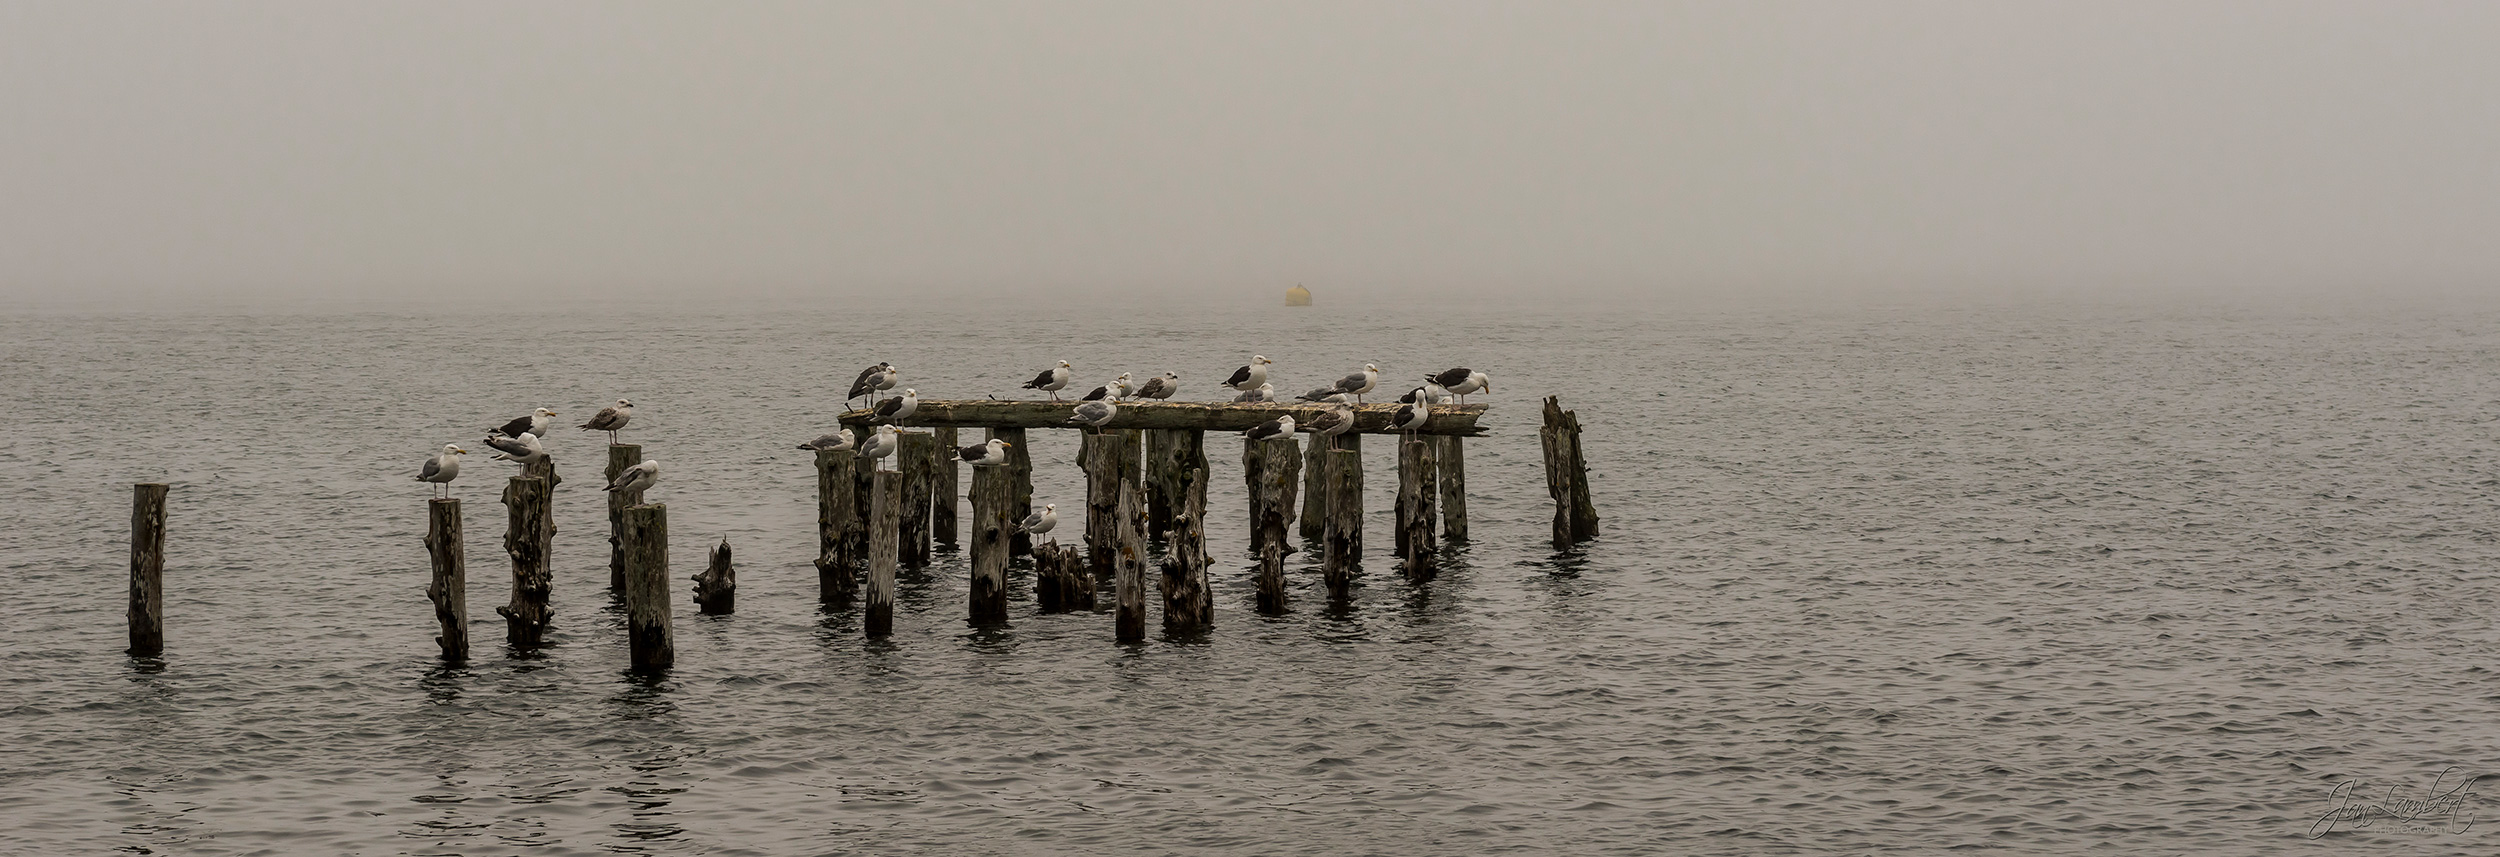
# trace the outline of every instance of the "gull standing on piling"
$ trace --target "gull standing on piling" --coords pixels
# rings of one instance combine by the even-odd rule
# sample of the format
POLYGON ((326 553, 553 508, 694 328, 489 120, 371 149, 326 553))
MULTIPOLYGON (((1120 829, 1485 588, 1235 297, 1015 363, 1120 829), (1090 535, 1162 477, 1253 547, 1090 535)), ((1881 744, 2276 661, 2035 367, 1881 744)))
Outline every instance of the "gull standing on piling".
POLYGON ((1167 372, 1162 375, 1147 379, 1137 390, 1135 395, 1139 398, 1162 400, 1167 399, 1176 392, 1179 378, 1176 373, 1167 372))
POLYGON ((1261 355, 1254 355, 1249 363, 1237 369, 1221 386, 1245 392, 1267 385, 1268 366, 1273 362, 1261 355))
POLYGON ((1319 438, 1330 448, 1335 448, 1335 438, 1353 429, 1357 417, 1351 406, 1339 403, 1334 406, 1312 417, 1303 427, 1319 438))
POLYGON ((1083 425, 1098 431, 1116 416, 1118 409, 1113 402, 1105 400, 1083 402, 1075 408, 1072 415, 1066 422, 1071 425, 1083 425))
POLYGON ((1022 388, 1039 390, 1050 393, 1053 401, 1061 401, 1057 393, 1070 383, 1072 366, 1067 360, 1061 360, 1056 367, 1042 371, 1032 380, 1024 384, 1022 388))
POLYGON ((873 396, 876 392, 894 388, 899 376, 897 369, 884 361, 864 369, 852 386, 846 399, 846 405, 850 400, 873 396))
POLYGON ((513 419, 501 427, 488 429, 489 433, 509 437, 515 437, 523 433, 528 433, 543 437, 547 436, 550 418, 558 414, 544 406, 534 410, 531 414, 513 419))
POLYGON ((617 477, 604 489, 609 492, 638 492, 648 489, 655 484, 659 474, 659 466, 655 459, 646 459, 621 471, 617 477))
MULTIPOLYGON (((1425 395, 1414 395, 1416 401, 1403 405, 1392 415, 1389 425, 1391 429, 1408 433, 1410 437, 1425 424, 1429 417, 1429 404, 1425 395)), ((1419 387, 1414 393, 1420 394, 1424 391, 1419 387)))
POLYGON ((919 403, 914 389, 906 388, 901 396, 890 398, 877 404, 871 418, 875 421, 890 424, 895 424, 915 413, 919 403))
POLYGON ((493 459, 512 461, 525 467, 548 456, 537 435, 526 432, 514 437, 489 436, 482 442, 500 452, 493 459))
POLYGON ((959 461, 976 466, 1000 466, 1009 463, 1007 448, 1013 444, 1002 440, 990 439, 983 444, 961 447, 956 450, 959 461))
POLYGON ((440 453, 424 462, 419 473, 415 477, 416 481, 432 483, 436 491, 448 491, 448 485, 458 476, 460 463, 459 456, 464 455, 466 451, 455 444, 446 444, 440 453))
POLYGON ((1375 364, 1366 363, 1362 371, 1348 375, 1335 383, 1332 388, 1335 392, 1353 396, 1358 404, 1363 402, 1362 396, 1376 388, 1379 370, 1375 364))
POLYGON ((1238 403, 1260 403, 1276 401, 1273 384, 1264 382, 1243 392, 1232 401, 1238 403))
POLYGON ((1056 524, 1055 504, 1046 504, 1039 510, 1035 511, 1018 524, 1016 531, 1032 535, 1041 535, 1050 532, 1056 524))
POLYGON ((873 470, 882 469, 882 460, 894 453, 899 446, 899 438, 894 427, 889 425, 879 425, 859 449, 858 456, 871 461, 873 470))
POLYGON ((604 408, 579 427, 582 431, 603 431, 609 435, 611 446, 619 443, 618 434, 630 421, 633 415, 633 404, 627 399, 620 398, 614 406, 604 408))
POLYGON ((1246 441, 1257 441, 1280 437, 1290 437, 1296 430, 1296 424, 1292 414, 1286 414, 1243 432, 1243 436, 1246 441))
POLYGON ((1477 392, 1491 392, 1489 377, 1486 373, 1462 368, 1456 368, 1439 374, 1431 379, 1456 397, 1459 403, 1464 404, 1465 396, 1477 392), (1455 373, 1463 373, 1464 377, 1459 379, 1455 384, 1450 381, 1455 373))
POLYGON ((820 451, 851 451, 853 447, 853 437, 847 432, 838 431, 798 445, 797 449, 820 451))

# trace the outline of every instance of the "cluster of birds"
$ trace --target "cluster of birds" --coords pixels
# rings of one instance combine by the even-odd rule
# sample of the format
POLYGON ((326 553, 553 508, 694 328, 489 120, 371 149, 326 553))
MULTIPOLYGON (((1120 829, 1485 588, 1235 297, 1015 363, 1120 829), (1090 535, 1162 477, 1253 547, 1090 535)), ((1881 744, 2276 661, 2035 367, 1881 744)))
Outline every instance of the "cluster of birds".
MULTIPOLYGON (((1361 370, 1295 398, 1299 401, 1336 406, 1298 427, 1290 413, 1249 430, 1244 436, 1253 440, 1289 435, 1302 428, 1330 438, 1352 429, 1354 422, 1353 404, 1365 404, 1364 397, 1378 388, 1380 369, 1369 362, 1361 370)), ((1429 418, 1430 405, 1454 402, 1463 404, 1465 395, 1491 391, 1489 376, 1480 371, 1459 367, 1425 376, 1423 385, 1412 388, 1399 400, 1402 407, 1391 416, 1390 428, 1407 432, 1417 431, 1429 418)), ((1167 372, 1132 388, 1128 372, 1082 397, 1067 423, 1099 431, 1118 416, 1118 402, 1132 398, 1167 399, 1177 388, 1180 376, 1167 372)), ((1237 392, 1236 403, 1277 402, 1268 371, 1273 361, 1261 355, 1256 355, 1220 384, 1237 392)), ((1054 399, 1068 385, 1073 368, 1065 359, 1022 386, 1051 393, 1054 399)))
MULTIPOLYGON (((558 413, 540 406, 530 413, 488 430, 482 443, 497 451, 494 460, 511 461, 525 468, 547 458, 548 452, 541 440, 552 427, 549 422, 558 413)), ((451 482, 459 476, 461 459, 468 451, 454 443, 445 445, 439 453, 424 462, 415 477, 416 481, 430 483, 439 494, 447 493, 451 482)), ((611 444, 618 443, 618 434, 633 418, 633 403, 626 399, 618 399, 615 405, 604 408, 577 428, 583 431, 607 432, 611 444)), ((656 484, 659 470, 656 460, 646 460, 623 471, 605 489, 609 491, 636 492, 656 484)))

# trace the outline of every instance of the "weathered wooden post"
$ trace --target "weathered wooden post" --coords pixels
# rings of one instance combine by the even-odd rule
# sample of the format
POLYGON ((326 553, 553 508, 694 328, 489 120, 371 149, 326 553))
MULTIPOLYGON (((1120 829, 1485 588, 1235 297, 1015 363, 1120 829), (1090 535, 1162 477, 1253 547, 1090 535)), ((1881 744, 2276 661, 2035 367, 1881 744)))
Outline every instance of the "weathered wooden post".
POLYGON ((1324 526, 1324 577, 1333 597, 1343 598, 1348 595, 1352 578, 1360 569, 1362 546, 1362 463, 1358 436, 1349 434, 1339 437, 1338 447, 1327 452, 1327 508, 1324 526))
POLYGON ((882 638, 892 634, 896 571, 904 548, 901 542, 905 474, 895 472, 878 472, 873 475, 868 557, 868 582, 866 604, 865 631, 868 638, 882 638))
POLYGON ((951 426, 934 428, 932 432, 938 455, 931 492, 932 499, 931 506, 932 536, 935 542, 951 547, 958 543, 958 500, 961 483, 958 478, 957 429, 951 426))
POLYGON ((513 588, 510 602, 496 611, 507 619, 507 643, 516 649, 525 651, 541 647, 552 612, 548 604, 551 582, 549 559, 552 535, 547 527, 550 492, 546 478, 515 475, 509 481, 501 497, 509 512, 504 547, 512 562, 513 588))
POLYGON ((1116 597, 1115 636, 1118 643, 1134 643, 1144 641, 1145 592, 1144 569, 1144 541, 1138 525, 1141 511, 1137 490, 1132 486, 1121 484, 1115 510, 1117 526, 1116 597))
MULTIPOLYGON (((1019 427, 998 427, 987 430, 988 439, 1005 440, 1009 445, 1007 452, 1009 463, 1005 466, 1012 478, 1010 485, 1010 505, 1004 513, 1010 523, 1023 521, 1033 510, 1032 461, 1026 442, 1026 429, 1019 427)), ((1010 546, 1013 556, 1027 556, 1032 552, 1030 535, 1019 531, 1010 533, 1010 546)), ((1004 620, 1003 606, 999 617, 1004 620)))
POLYGON ((1468 528, 1464 466, 1464 438, 1452 435, 1437 436, 1436 461, 1443 535, 1448 542, 1468 541, 1468 528))
POLYGON ((459 501, 455 498, 436 498, 429 501, 429 526, 424 542, 430 552, 432 576, 427 591, 442 631, 437 639, 444 661, 459 663, 468 659, 469 641, 465 597, 465 554, 459 501))
POLYGON ((1548 396, 1544 404, 1544 420, 1540 435, 1549 492, 1556 505, 1552 528, 1552 539, 1555 550, 1567 550, 1577 541, 1598 535, 1598 519, 1588 492, 1585 460, 1580 450, 1579 436, 1580 428, 1575 413, 1560 409, 1558 397, 1548 396))
POLYGON ((1095 609, 1096 578, 1084 553, 1075 547, 1062 546, 1053 540, 1036 546, 1035 553, 1036 572, 1035 589, 1037 608, 1045 614, 1095 609))
POLYGON ((1307 546, 1323 543, 1325 534, 1326 486, 1326 453, 1329 448, 1328 438, 1314 434, 1307 441, 1304 453, 1302 496, 1299 530, 1302 543, 1307 546))
POLYGON ((1302 460, 1296 437, 1279 437, 1256 441, 1245 441, 1244 464, 1250 490, 1250 505, 1253 514, 1252 545, 1261 558, 1257 574, 1258 610, 1267 613, 1282 612, 1286 605, 1283 558, 1286 551, 1302 460))
POLYGON ((1005 573, 1012 552, 1010 510, 1014 501, 1017 480, 1011 466, 973 467, 970 492, 972 545, 971 580, 968 621, 975 626, 1003 622, 1007 619, 1005 573))
POLYGON ((1429 580, 1435 575, 1436 544, 1433 532, 1437 523, 1434 449, 1435 445, 1430 439, 1405 439, 1400 445, 1400 486, 1397 509, 1398 527, 1397 551, 1404 560, 1402 568, 1410 581, 1419 582, 1429 580))
MULTIPOLYGON (((611 547, 610 566, 612 592, 623 593, 624 580, 623 509, 642 504, 644 491, 606 491, 611 532, 608 540, 611 547)), ((608 460, 605 472, 606 484, 612 485, 623 471, 641 463, 641 448, 639 444, 611 444, 608 448, 608 460)))
POLYGON ((1119 519, 1120 487, 1129 484, 1124 478, 1121 467, 1126 451, 1127 438, 1117 431, 1084 434, 1080 454, 1081 464, 1087 478, 1087 494, 1085 543, 1089 561, 1096 575, 1109 576, 1115 572, 1119 519))
POLYGON ((644 504, 625 509, 627 563, 625 597, 632 670, 639 672, 658 672, 673 667, 674 656, 668 572, 666 504, 644 504))
POLYGON ((139 657, 158 657, 163 651, 162 583, 164 559, 165 505, 169 487, 162 483, 136 483, 134 487, 128 604, 127 615, 129 644, 127 654, 139 657))
POLYGON ((1184 429, 1156 429, 1143 431, 1146 442, 1146 475, 1149 532, 1162 533, 1171 530, 1177 510, 1185 506, 1187 487, 1192 472, 1202 472, 1208 467, 1204 451, 1204 431, 1184 429))
POLYGON ((853 509, 854 495, 850 489, 858 460, 855 452, 847 450, 821 450, 816 453, 816 466, 819 477, 819 514, 820 552, 815 562, 820 578, 820 601, 825 604, 848 605, 855 585, 854 571, 857 554, 851 547, 854 543, 854 526, 859 517, 853 509))
POLYGON ((1593 504, 1588 470, 1581 443, 1582 429, 1574 411, 1565 411, 1563 417, 1568 428, 1567 437, 1568 459, 1572 475, 1573 535, 1575 541, 1596 538, 1599 534, 1599 519, 1593 504))
POLYGON ((905 432, 900 434, 900 446, 898 450, 902 466, 899 485, 899 565, 923 568, 929 564, 931 555, 930 511, 933 480, 940 451, 933 435, 923 432, 905 432))
POLYGON ((1165 600, 1164 623, 1167 630, 1195 630, 1210 626, 1212 618, 1212 597, 1207 578, 1208 561, 1203 527, 1207 470, 1189 470, 1182 491, 1178 514, 1172 521, 1167 540, 1169 547, 1163 566, 1161 589, 1165 600))
POLYGON ((708 615, 727 615, 735 612, 736 582, 730 545, 725 534, 722 542, 711 550, 707 570, 691 578, 696 584, 693 595, 701 613, 708 615))

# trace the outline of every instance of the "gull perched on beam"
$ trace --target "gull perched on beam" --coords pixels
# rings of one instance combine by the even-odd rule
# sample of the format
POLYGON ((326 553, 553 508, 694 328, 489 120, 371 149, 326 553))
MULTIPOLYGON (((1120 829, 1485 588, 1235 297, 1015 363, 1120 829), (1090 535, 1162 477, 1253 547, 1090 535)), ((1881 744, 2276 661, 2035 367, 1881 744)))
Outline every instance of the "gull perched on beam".
POLYGON ((1428 381, 1438 385, 1457 397, 1459 403, 1463 404, 1465 396, 1479 391, 1490 392, 1489 377, 1483 372, 1457 367, 1427 377, 1428 381))
POLYGON ((620 398, 614 406, 604 408, 579 427, 582 431, 602 431, 609 434, 611 445, 618 445, 618 434, 630 421, 633 415, 633 405, 629 400, 620 398))
POLYGON ((416 481, 427 482, 437 487, 436 491, 448 491, 448 486, 458 475, 460 463, 459 457, 467 452, 455 444, 446 444, 441 452, 425 461, 420 471, 415 477, 416 481))
POLYGON ((1008 448, 1012 443, 997 439, 991 439, 982 444, 957 448, 956 453, 959 460, 974 466, 1001 466, 1009 463, 1008 448))
MULTIPOLYGON (((1425 395, 1415 395, 1416 401, 1401 406, 1392 416, 1388 426, 1394 430, 1408 433, 1410 437, 1428 421, 1430 404, 1425 395)), ((1419 387, 1416 393, 1423 392, 1419 387)))
POLYGON ((1067 422, 1072 425, 1082 425, 1098 431, 1116 417, 1118 408, 1111 400, 1097 400, 1081 403, 1076 407, 1067 422))
POLYGON ((1232 401, 1238 403, 1263 403, 1276 401, 1273 384, 1264 382, 1243 392, 1232 401))
POLYGON ((1292 414, 1286 414, 1243 432, 1243 436, 1246 441, 1258 441, 1281 437, 1290 437, 1296 430, 1296 424, 1292 414))
POLYGON ((1239 391, 1246 392, 1267 384, 1268 366, 1273 362, 1261 355, 1254 355, 1249 363, 1237 369, 1222 385, 1239 391))
POLYGON ((1161 400, 1168 399, 1176 392, 1179 379, 1176 373, 1167 372, 1162 375, 1150 378, 1137 388, 1135 395, 1139 398, 1161 400))
POLYGON ((1336 387, 1332 386, 1315 389, 1297 397, 1297 401, 1302 401, 1320 403, 1346 403, 1347 395, 1336 387))
POLYGON ((871 418, 875 421, 891 424, 898 423, 915 413, 919 403, 915 389, 906 388, 902 395, 887 399, 877 404, 871 418))
POLYGON ((510 437, 525 433, 546 437, 550 418, 558 414, 543 406, 534 410, 531 414, 513 419, 501 427, 489 429, 489 433, 510 437))
POLYGON ((1335 438, 1352 429, 1356 421, 1356 414, 1352 407, 1342 403, 1338 404, 1312 417, 1303 427, 1322 440, 1328 448, 1336 448, 1335 438))
POLYGON ((1023 389, 1035 389, 1050 393, 1053 401, 1061 401, 1057 393, 1070 383, 1072 366, 1067 360, 1061 360, 1056 367, 1042 371, 1032 380, 1023 385, 1023 389))
POLYGON ((1358 404, 1363 402, 1362 396, 1376 388, 1379 370, 1375 364, 1366 363, 1362 371, 1348 375, 1332 385, 1335 392, 1353 396, 1358 404))

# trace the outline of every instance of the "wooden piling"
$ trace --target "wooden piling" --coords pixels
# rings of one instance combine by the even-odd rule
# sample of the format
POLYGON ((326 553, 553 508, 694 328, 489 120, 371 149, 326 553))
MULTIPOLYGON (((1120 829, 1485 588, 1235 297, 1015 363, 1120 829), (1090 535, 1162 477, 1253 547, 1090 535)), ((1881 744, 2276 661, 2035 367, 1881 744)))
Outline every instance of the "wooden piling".
POLYGON ((1096 578, 1084 553, 1077 548, 1060 546, 1055 540, 1037 545, 1035 551, 1035 592, 1037 607, 1042 613, 1052 613, 1094 610, 1096 603, 1096 578))
POLYGON ((1125 450, 1128 440, 1124 434, 1113 432, 1084 434, 1080 451, 1080 462, 1087 478, 1085 545, 1089 561, 1095 574, 1107 577, 1115 572, 1120 516, 1119 505, 1122 486, 1132 484, 1123 477, 1122 461, 1129 456, 1125 450))
POLYGON ((643 504, 625 509, 627 563, 625 597, 632 670, 645 673, 663 671, 673 666, 674 656, 668 569, 666 504, 643 504))
POLYGON ((855 582, 854 526, 858 519, 853 505, 855 496, 851 490, 853 475, 859 460, 854 452, 845 450, 824 450, 816 452, 816 467, 819 477, 819 517, 820 551, 815 563, 820 577, 820 603, 846 606, 851 600, 855 582))
POLYGON ((129 645, 127 654, 138 657, 158 657, 163 652, 162 582, 164 559, 165 506, 169 488, 164 483, 139 483, 134 485, 127 620, 129 645))
MULTIPOLYGON (((1325 406, 1303 403, 1258 403, 1151 401, 1120 402, 1118 431, 1152 429, 1189 429, 1213 432, 1243 432, 1284 414, 1295 414, 1298 420, 1318 414, 1325 406)), ((1018 400, 940 400, 922 398, 913 417, 900 421, 905 427, 969 427, 1066 428, 1077 402, 1018 400)), ((1479 423, 1488 405, 1434 405, 1427 423, 1417 430, 1423 434, 1481 435, 1487 432, 1479 423)), ((1393 402, 1354 406, 1357 416, 1354 431, 1376 433, 1392 431, 1388 425, 1399 406, 1393 402)), ((845 426, 870 426, 873 414, 865 409, 847 412, 838 419, 845 426)))
MULTIPOLYGON (((644 491, 607 492, 608 517, 611 525, 609 540, 611 551, 609 567, 611 591, 621 593, 624 589, 623 509, 642 504, 644 491)), ((641 462, 641 446, 637 444, 611 444, 608 448, 608 460, 605 472, 606 484, 613 484, 622 472, 641 462)))
POLYGON ((902 544, 902 535, 905 473, 879 472, 873 475, 867 568, 868 572, 865 625, 866 636, 881 639, 892 634, 896 570, 907 547, 902 544))
POLYGON ((1144 638, 1145 595, 1144 566, 1145 544, 1139 528, 1141 504, 1135 487, 1120 483, 1115 510, 1117 525, 1116 597, 1115 636, 1118 643, 1142 642, 1144 638))
POLYGON ((1468 541, 1468 523, 1464 467, 1464 438, 1457 436, 1438 436, 1437 440, 1436 457, 1443 539, 1450 542, 1468 541))
POLYGON ((1327 451, 1327 507, 1324 525, 1324 574, 1326 583, 1333 597, 1342 598, 1349 594, 1351 580, 1360 570, 1362 547, 1362 463, 1360 449, 1351 445, 1358 440, 1349 434, 1340 438, 1339 448, 1327 451))
POLYGON ((1326 484, 1325 469, 1325 454, 1328 449, 1328 438, 1313 433, 1305 442, 1303 469, 1302 499, 1299 529, 1301 541, 1305 546, 1321 544, 1325 535, 1326 484))
POLYGON ((512 562, 513 588, 509 604, 496 609, 507 621, 507 643, 515 649, 525 651, 542 647, 552 612, 548 603, 551 584, 549 561, 552 534, 547 525, 550 496, 548 481, 542 477, 512 476, 501 497, 509 512, 504 547, 512 562))
POLYGON ((1166 539, 1169 546, 1162 570, 1161 590, 1165 600, 1164 625, 1167 630, 1197 630, 1212 625, 1212 596, 1207 577, 1208 559, 1205 546, 1204 525, 1207 472, 1202 468, 1186 474, 1177 511, 1166 539))
POLYGON ((1585 460, 1580 449, 1580 428, 1575 412, 1562 410, 1556 397, 1545 398, 1542 427, 1539 432, 1550 497, 1557 504, 1552 526, 1552 542, 1555 550, 1568 550, 1575 542, 1598 535, 1598 520, 1589 494, 1585 460))
POLYGON ((933 428, 932 432, 938 458, 933 472, 934 483, 931 487, 931 535, 936 543, 952 547, 958 543, 958 492, 961 485, 957 468, 959 464, 957 427, 951 426, 933 428))
POLYGON ((1012 549, 1010 510, 1014 501, 1015 477, 1009 466, 973 467, 970 496, 972 514, 971 577, 968 621, 975 626, 1003 622, 1007 619, 1005 573, 1012 549))
POLYGON ((1256 576, 1258 609, 1266 614, 1284 611, 1286 602, 1283 562, 1292 521, 1302 461, 1297 437, 1279 437, 1256 441, 1245 441, 1244 463, 1252 516, 1252 545, 1260 557, 1256 576))
POLYGON ((1400 482, 1397 509, 1398 529, 1397 552, 1404 560, 1401 566, 1408 580, 1415 582, 1430 580, 1435 574, 1437 547, 1435 538, 1437 491, 1435 484, 1434 442, 1421 439, 1409 439, 1400 444, 1399 470, 1400 482))
POLYGON ((899 565, 918 568, 928 566, 931 556, 931 498, 939 448, 933 436, 926 432, 900 432, 899 454, 903 464, 899 485, 899 565))
POLYGON ((1176 512, 1185 506, 1191 473, 1203 473, 1207 467, 1203 431, 1187 429, 1154 429, 1142 431, 1146 442, 1144 482, 1147 488, 1147 517, 1149 532, 1164 533, 1171 530, 1176 512))
POLYGON ((465 554, 459 501, 454 498, 436 498, 429 501, 428 530, 424 542, 430 554, 432 575, 427 592, 442 631, 436 639, 446 662, 463 663, 470 653, 465 597, 465 554))
MULTIPOLYGON (((1010 524, 1024 520, 1033 511, 1032 460, 1027 444, 1026 431, 1023 427, 996 427, 986 431, 988 438, 1006 441, 1009 462, 1005 467, 1012 479, 1010 486, 1010 503, 1005 513, 1010 524)), ((1013 556, 1026 556, 1032 553, 1031 536, 1018 530, 1009 534, 1009 545, 1013 556)), ((999 615, 1003 621, 1003 606, 999 615)))
POLYGON ((693 595, 701 613, 708 615, 728 615, 735 612, 736 581, 730 545, 725 535, 722 542, 711 550, 707 570, 691 578, 695 584, 693 595))

